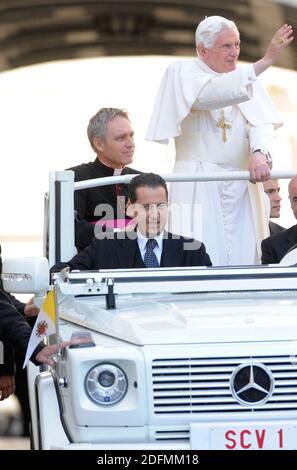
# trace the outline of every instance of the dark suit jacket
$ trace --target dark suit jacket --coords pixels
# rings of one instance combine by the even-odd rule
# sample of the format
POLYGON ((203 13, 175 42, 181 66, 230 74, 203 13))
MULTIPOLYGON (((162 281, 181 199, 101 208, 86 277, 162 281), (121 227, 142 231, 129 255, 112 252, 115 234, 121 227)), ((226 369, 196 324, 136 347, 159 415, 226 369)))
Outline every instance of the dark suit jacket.
MULTIPOLYGON (((25 354, 27 346, 31 333, 31 329, 27 321, 23 318, 24 308, 25 304, 19 301, 13 296, 3 290, 2 282, 0 277, 0 341, 3 341, 4 347, 4 364, 0 364, 0 375, 14 375, 14 346, 21 354, 25 354)), ((44 346, 43 344, 39 344, 33 354, 33 363, 41 365, 35 361, 34 357, 44 346)), ((0 247, 0 276, 2 272, 1 244, 0 247)))
POLYGON ((271 236, 284 230, 286 230, 286 228, 275 223, 271 221, 269 221, 269 226, 270 236, 271 236))
MULTIPOLYGON (((113 239, 106 239, 100 240, 96 239, 82 252, 73 257, 68 263, 60 263, 54 266, 51 271, 55 272, 67 266, 73 269, 86 270, 109 269, 141 268, 145 267, 141 255, 136 238, 132 240, 128 238, 120 239, 118 232, 113 239)), ((161 267, 168 267, 205 266, 211 266, 211 262, 209 256, 206 252, 204 244, 195 240, 195 247, 191 247, 190 243, 193 243, 193 239, 187 239, 183 237, 176 238, 172 238, 172 234, 165 232, 163 242, 163 249, 161 259, 161 267)))
POLYGON ((269 237, 262 241, 262 264, 266 264, 279 263, 292 246, 297 243, 297 224, 287 229, 282 231, 276 234, 269 237))
MULTIPOLYGON (((7 375, 14 375, 15 371, 15 352, 13 347, 7 342, 3 342, 4 362, 2 365, 0 362, 0 376, 7 375)), ((6 293, 7 297, 7 301, 8 299, 20 313, 23 314, 25 304, 19 301, 12 295, 6 293)), ((0 244, 0 288, 3 292, 3 287, 1 277, 2 269, 1 246, 0 244)))
MULTIPOLYGON (((31 328, 12 303, 8 294, 1 289, 0 290, 0 340, 9 342, 24 355, 25 355, 31 332, 31 328)), ((36 355, 44 346, 43 344, 39 344, 32 355, 32 359, 35 364, 39 364, 34 359, 36 355)))

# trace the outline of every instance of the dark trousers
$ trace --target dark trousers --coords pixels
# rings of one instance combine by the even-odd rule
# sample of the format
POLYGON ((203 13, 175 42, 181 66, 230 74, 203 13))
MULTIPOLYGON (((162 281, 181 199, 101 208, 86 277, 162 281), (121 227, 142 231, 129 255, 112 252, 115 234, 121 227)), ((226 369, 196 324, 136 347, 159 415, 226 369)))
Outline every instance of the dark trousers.
POLYGON ((22 436, 29 436, 29 428, 31 419, 31 415, 30 411, 28 391, 27 374, 27 369, 22 368, 24 360, 24 357, 20 355, 16 350, 15 352, 15 363, 16 367, 15 372, 15 383, 16 387, 15 394, 19 401, 22 413, 23 425, 22 436))

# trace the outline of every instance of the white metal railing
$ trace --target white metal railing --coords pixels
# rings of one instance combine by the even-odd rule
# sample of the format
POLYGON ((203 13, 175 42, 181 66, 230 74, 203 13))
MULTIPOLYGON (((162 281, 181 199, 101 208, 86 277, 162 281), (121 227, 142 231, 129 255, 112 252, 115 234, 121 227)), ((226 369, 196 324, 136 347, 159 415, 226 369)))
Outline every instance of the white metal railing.
MULTIPOLYGON (((74 236, 74 191, 84 189, 100 186, 123 183, 128 184, 135 174, 92 179, 78 182, 74 182, 74 174, 72 170, 53 172, 50 173, 49 200, 49 212, 48 229, 49 227, 48 254, 50 267, 57 262, 57 252, 59 261, 67 261, 75 255, 74 236), (59 190, 60 204, 57 204, 57 193, 56 188, 58 182, 59 190), (59 225, 59 240, 57 243, 57 220, 59 225), (56 210, 59 210, 59 217, 56 216, 56 210)), ((179 174, 160 174, 168 182, 194 182, 240 180, 249 180, 250 176, 248 171, 230 171, 228 172, 209 172, 201 174, 177 173, 179 174)), ((296 171, 291 170, 273 171, 271 174, 271 179, 289 179, 296 175, 296 171)))
MULTIPOLYGON (((166 182, 196 182, 232 180, 249 180, 250 176, 248 171, 226 171, 222 172, 208 172, 201 174, 184 173, 166 174, 160 174, 166 182)), ((130 174, 128 175, 100 178, 82 181, 74 183, 74 190, 86 189, 98 186, 104 186, 112 184, 129 183, 132 178, 136 176, 135 174, 130 174)), ((271 171, 271 179, 289 179, 296 175, 297 171, 289 170, 283 171, 271 171)))

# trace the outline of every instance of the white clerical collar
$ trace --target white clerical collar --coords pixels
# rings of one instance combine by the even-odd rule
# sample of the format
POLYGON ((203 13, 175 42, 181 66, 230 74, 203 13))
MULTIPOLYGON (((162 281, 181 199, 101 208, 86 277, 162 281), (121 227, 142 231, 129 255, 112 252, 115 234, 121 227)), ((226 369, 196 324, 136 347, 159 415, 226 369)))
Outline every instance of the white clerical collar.
POLYGON ((113 176, 116 176, 121 175, 123 168, 115 168, 114 171, 113 176))

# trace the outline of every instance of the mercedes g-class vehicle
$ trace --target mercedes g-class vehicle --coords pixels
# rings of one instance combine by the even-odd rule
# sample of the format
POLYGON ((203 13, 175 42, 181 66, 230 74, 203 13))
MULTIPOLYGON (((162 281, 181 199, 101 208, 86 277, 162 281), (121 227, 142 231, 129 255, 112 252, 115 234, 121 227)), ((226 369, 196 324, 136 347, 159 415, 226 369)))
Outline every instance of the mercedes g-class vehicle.
MULTIPOLYGON (((265 266, 174 268, 84 271, 64 270, 53 275, 51 288, 47 269, 58 261, 68 261, 74 254, 73 190, 97 184, 97 180, 74 184, 72 171, 51 173, 49 192, 47 196, 45 242, 48 258, 4 260, 3 277, 6 289, 12 292, 33 292, 40 300, 50 288, 54 290, 56 302, 56 334, 49 340, 53 342, 72 338, 71 345, 57 354, 54 367, 41 370, 33 365, 29 366, 30 397, 32 412, 33 445, 35 449, 272 449, 297 449, 297 267, 278 265, 265 266)), ((115 182, 129 179, 129 175, 115 178, 115 182)))

